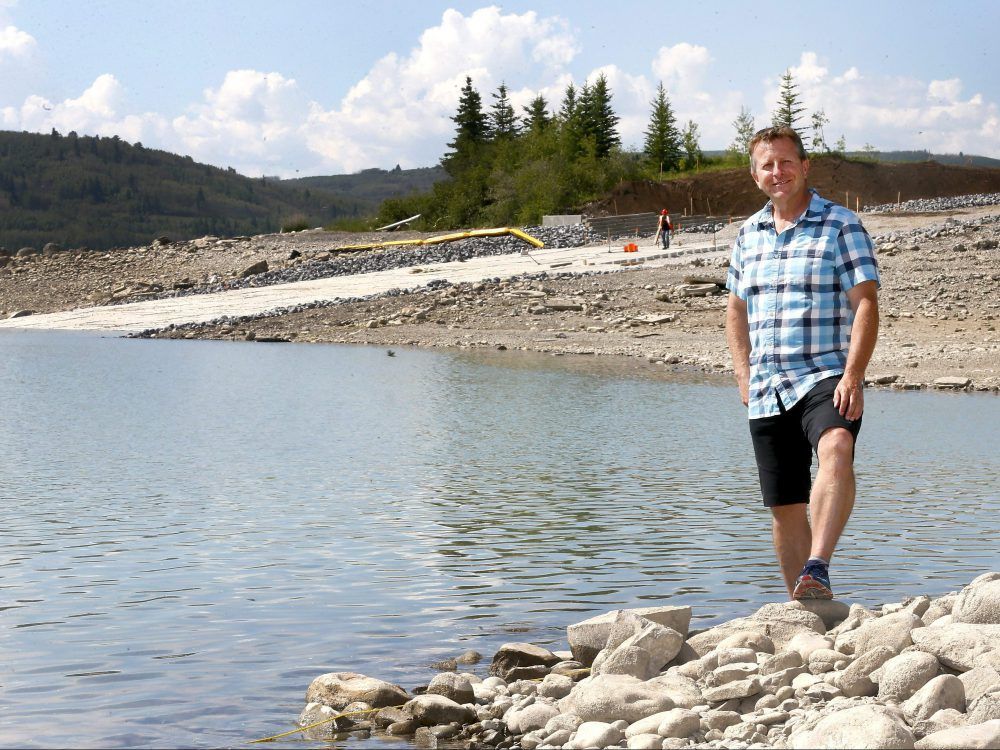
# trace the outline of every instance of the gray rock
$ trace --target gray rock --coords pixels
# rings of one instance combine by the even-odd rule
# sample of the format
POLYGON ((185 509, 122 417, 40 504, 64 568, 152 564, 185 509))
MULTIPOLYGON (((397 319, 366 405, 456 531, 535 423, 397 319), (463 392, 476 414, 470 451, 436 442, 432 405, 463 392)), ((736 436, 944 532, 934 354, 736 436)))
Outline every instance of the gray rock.
POLYGON ((932 600, 928 609, 921 617, 925 624, 929 625, 945 615, 951 615, 954 605, 957 598, 957 594, 950 594, 932 600))
MULTIPOLYGON (((923 628, 923 622, 915 615, 909 612, 900 612, 865 621, 857 628, 854 643, 854 655, 860 655, 880 647, 887 647, 898 653, 913 643, 910 633, 917 628, 923 628)), ((841 651, 840 642, 838 638, 837 649, 841 651)))
POLYGON ((911 725, 918 721, 928 719, 939 711, 946 709, 953 709, 959 712, 964 712, 966 708, 966 699, 963 682, 953 675, 939 675, 928 682, 903 703, 902 707, 907 720, 911 725))
POLYGON ((304 738, 316 741, 330 741, 342 730, 338 728, 337 721, 333 718, 339 715, 340 711, 319 703, 312 702, 307 704, 298 719, 298 726, 303 728, 308 727, 302 734, 304 738))
POLYGON ((977 699, 968 706, 968 724, 976 724, 994 720, 1000 720, 1000 691, 985 694, 977 699))
POLYGON ((605 748, 615 746, 624 738, 624 732, 613 724, 597 721, 588 721, 580 725, 575 736, 570 742, 568 747, 578 750, 589 750, 593 748, 605 748))
POLYGON ((697 680, 701 679, 718 666, 718 652, 714 650, 701 657, 685 663, 677 668, 677 673, 682 676, 697 680))
POLYGON ((522 708, 512 708, 505 714, 503 718, 510 732, 520 734, 542 729, 547 726, 548 722, 560 713, 555 705, 541 701, 537 701, 522 708))
POLYGON ((841 673, 834 679, 834 684, 841 689, 845 696, 851 697, 874 696, 877 692, 877 687, 870 677, 872 673, 897 654, 892 648, 882 646, 866 652, 857 658, 841 673))
POLYGON ((720 653, 724 650, 729 649, 748 649, 755 653, 760 653, 775 654, 775 649, 773 641, 768 637, 759 633, 753 632, 738 632, 726 638, 719 642, 716 648, 720 653))
POLYGON ((918 750, 994 750, 1000 747, 1000 720, 995 720, 977 725, 944 730, 927 736, 917 742, 915 746, 918 750))
POLYGON ((963 673, 959 677, 963 684, 965 691, 966 699, 970 702, 977 700, 981 696, 994 691, 1000 691, 1000 671, 992 667, 978 667, 963 673))
POLYGON ((848 618, 854 605, 849 605, 845 602, 834 599, 832 600, 802 600, 799 602, 805 610, 813 613, 817 615, 823 620, 824 624, 828 631, 844 621, 848 618))
POLYGON ((813 674, 824 674, 835 670, 838 664, 851 661, 852 657, 845 655, 840 652, 827 648, 814 650, 809 656, 808 665, 809 671, 813 674))
POLYGON ((724 666, 739 663, 750 663, 757 664, 757 659, 756 653, 752 648, 738 647, 724 647, 720 644, 716 649, 718 656, 718 666, 724 666))
POLYGON ((674 713, 678 709, 670 709, 670 710, 657 713, 639 720, 630 724, 625 731, 625 737, 629 738, 645 734, 656 733, 661 721, 674 713))
POLYGON ((424 694, 414 697, 403 706, 403 710, 412 716, 419 726, 431 726, 456 722, 463 725, 470 724, 477 720, 476 712, 469 708, 441 695, 424 694))
POLYGON ((695 680, 679 674, 668 673, 650 679, 647 684, 668 695, 677 707, 690 709, 703 704, 704 700, 701 690, 695 680))
POLYGON ((917 651, 904 653, 889 659, 870 677, 878 682, 878 696, 880 700, 892 699, 900 701, 904 701, 912 696, 939 673, 940 663, 932 654, 917 651))
POLYGON ((800 655, 804 663, 808 663, 810 656, 814 651, 822 649, 828 650, 832 650, 834 644, 834 640, 825 636, 814 633, 799 633, 792 638, 786 646, 786 650, 797 651, 800 655))
POLYGON ((804 663, 802 658, 798 651, 788 650, 775 654, 764 659, 760 664, 760 674, 766 675, 782 671, 790 668, 801 667, 804 663))
POLYGON ((736 698, 741 699, 756 695, 760 693, 762 688, 760 680, 755 677, 749 679, 730 682, 720 686, 707 689, 703 691, 703 695, 706 701, 713 702, 721 702, 736 698))
POLYGON ((971 584, 961 591, 954 604, 952 612, 955 622, 975 624, 1000 624, 1000 579, 995 580, 987 580, 977 584, 971 584))
POLYGON ((444 696, 460 704, 475 703, 475 696, 472 684, 467 677, 453 673, 437 674, 431 681, 427 690, 427 694, 435 694, 444 696))
POLYGON ((527 643, 506 643, 495 654, 490 667, 490 674, 502 677, 509 682, 513 679, 520 679, 520 677, 507 676, 514 670, 518 668, 539 666, 546 667, 551 667, 561 660, 549 650, 527 643))
POLYGON ((601 652, 595 660, 592 670, 592 674, 606 674, 629 675, 645 681, 659 672, 658 668, 653 666, 653 656, 649 651, 638 647, 621 645, 614 649, 607 649, 601 652))
POLYGON ((659 673, 660 669, 677 655, 684 640, 683 636, 673 629, 653 622, 647 622, 640 631, 629 637, 615 649, 601 668, 604 673, 632 674, 642 679, 648 679, 659 673), (635 671, 616 670, 609 667, 615 662, 618 653, 626 652, 623 663, 636 664, 635 671))
POLYGON ((553 674, 549 674, 542 680, 537 689, 537 695, 555 699, 560 699, 567 696, 572 690, 574 684, 573 679, 565 675, 553 674))
POLYGON ((270 269, 266 260, 261 260, 250 265, 240 272, 239 277, 244 279, 256 275, 267 272, 270 269))
POLYGON ((701 714, 701 727, 706 731, 713 729, 723 731, 730 726, 738 724, 742 721, 740 714, 734 711, 708 710, 701 714))
POLYGON ((892 748, 906 750, 914 747, 914 737, 898 712, 880 705, 861 705, 833 713, 822 718, 814 728, 793 732, 789 740, 789 746, 795 750, 864 748, 875 750, 892 748))
POLYGON ((576 684, 569 696, 559 701, 559 712, 575 714, 585 721, 611 721, 622 719, 630 723, 658 712, 669 710, 675 707, 673 700, 657 686, 645 683, 633 677, 622 675, 597 675, 587 678, 576 684))
POLYGON ((918 720, 912 723, 914 736, 919 739, 935 733, 949 729, 966 727, 966 718, 964 714, 954 709, 944 709, 937 712, 927 719, 918 720))
POLYGON ((912 638, 916 646, 922 650, 935 655, 941 663, 960 672, 964 672, 980 666, 989 666, 1000 670, 1000 625, 989 624, 985 625, 957 623, 943 627, 929 627, 913 631, 912 638))
POLYGON ((737 619, 709 629, 688 639, 688 644, 701 656, 716 648, 719 643, 737 633, 768 637, 773 643, 776 650, 785 650, 788 642, 797 634, 810 632, 824 634, 826 629, 821 617, 804 609, 800 602, 781 603, 765 605, 750 617, 737 619))
POLYGON ((959 390, 966 388, 971 384, 971 379, 963 376, 947 376, 938 378, 933 381, 934 388, 959 390))
MULTIPOLYGON (((585 665, 591 665, 598 653, 608 645, 608 638, 616 621, 620 619, 623 612, 669 627, 686 637, 691 620, 691 606, 665 606, 612 611, 569 626, 567 630, 567 636, 574 658, 585 665)), ((625 637, 632 636, 634 630, 625 637)))
POLYGON ((336 672, 321 675, 313 680, 307 690, 306 699, 307 703, 316 702, 337 709, 342 709, 349 704, 359 701, 366 703, 375 708, 404 704, 411 698, 404 689, 399 686, 360 674, 349 672, 336 672))
POLYGON ((627 739, 626 747, 630 750, 660 750, 663 746, 663 738, 654 733, 635 735, 627 739))
POLYGON ((661 721, 656 731, 663 738, 689 738, 700 730, 700 719, 699 714, 688 709, 678 708, 668 712, 661 721))

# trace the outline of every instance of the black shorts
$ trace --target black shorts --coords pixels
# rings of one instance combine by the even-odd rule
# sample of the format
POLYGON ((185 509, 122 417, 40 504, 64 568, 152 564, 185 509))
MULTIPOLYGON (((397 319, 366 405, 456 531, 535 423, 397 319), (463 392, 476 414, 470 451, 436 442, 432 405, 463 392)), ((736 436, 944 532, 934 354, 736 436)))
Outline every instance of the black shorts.
POLYGON ((861 425, 861 418, 851 421, 842 416, 833 404, 833 395, 841 377, 835 376, 821 381, 790 409, 786 410, 778 399, 780 415, 748 420, 757 464, 763 502, 766 507, 808 503, 811 484, 811 470, 812 456, 818 445, 821 436, 830 428, 842 427, 848 430, 856 441, 861 425))

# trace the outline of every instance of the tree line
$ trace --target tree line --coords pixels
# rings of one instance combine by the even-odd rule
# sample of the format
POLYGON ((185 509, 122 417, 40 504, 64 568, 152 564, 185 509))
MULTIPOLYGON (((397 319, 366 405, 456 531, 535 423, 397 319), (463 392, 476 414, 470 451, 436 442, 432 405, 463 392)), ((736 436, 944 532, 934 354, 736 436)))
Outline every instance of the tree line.
MULTIPOLYGON (((387 223, 421 214, 417 227, 431 230, 469 226, 538 225, 545 214, 575 212, 623 180, 668 179, 696 170, 733 167, 749 163, 748 144, 757 128, 751 111, 743 106, 733 123, 734 137, 724 155, 707 158, 700 145, 700 126, 691 118, 682 123, 661 80, 651 103, 642 150, 623 150, 609 84, 603 73, 592 83, 568 84, 556 109, 540 94, 518 113, 511 102, 506 82, 500 84, 487 107, 470 77, 465 78, 454 117, 455 131, 440 162, 449 177, 426 192, 383 202, 377 221, 387 223)), ((778 101, 769 124, 793 126, 814 153, 845 153, 843 135, 830 149, 823 131, 829 120, 821 109, 811 114, 811 133, 806 126, 805 111, 793 74, 788 70, 782 75, 778 101)))

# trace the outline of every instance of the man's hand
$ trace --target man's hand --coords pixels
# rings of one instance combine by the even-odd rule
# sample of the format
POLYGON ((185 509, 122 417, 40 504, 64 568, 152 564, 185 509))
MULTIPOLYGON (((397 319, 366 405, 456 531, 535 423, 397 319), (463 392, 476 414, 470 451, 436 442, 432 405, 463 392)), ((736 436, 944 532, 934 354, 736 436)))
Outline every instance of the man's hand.
POLYGON ((854 421, 860 418, 864 409, 864 399, 863 390, 860 383, 844 375, 838 384, 833 396, 833 403, 841 415, 850 421, 854 421))

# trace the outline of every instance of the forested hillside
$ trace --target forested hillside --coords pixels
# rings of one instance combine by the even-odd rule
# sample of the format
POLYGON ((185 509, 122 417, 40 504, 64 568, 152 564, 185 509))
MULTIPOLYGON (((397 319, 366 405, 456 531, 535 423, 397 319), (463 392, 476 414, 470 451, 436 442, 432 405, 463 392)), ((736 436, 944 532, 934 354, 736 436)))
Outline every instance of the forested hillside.
POLYGON ((67 247, 105 248, 147 243, 159 235, 181 240, 208 234, 231 236, 279 231, 283 225, 320 226, 342 217, 355 217, 370 212, 370 202, 337 196, 322 190, 272 180, 247 178, 231 170, 200 164, 187 157, 130 144, 115 137, 105 138, 53 133, 48 135, 0 131, 0 246, 12 249, 54 242, 67 247))

